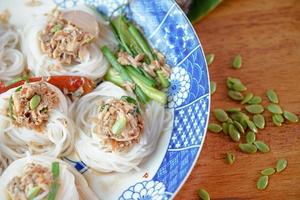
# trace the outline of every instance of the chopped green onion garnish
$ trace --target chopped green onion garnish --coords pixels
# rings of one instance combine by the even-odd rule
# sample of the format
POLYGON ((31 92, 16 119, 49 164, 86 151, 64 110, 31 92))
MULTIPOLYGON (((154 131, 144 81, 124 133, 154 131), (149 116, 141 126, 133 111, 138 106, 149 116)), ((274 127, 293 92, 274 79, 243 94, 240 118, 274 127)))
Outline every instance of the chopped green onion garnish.
POLYGON ((112 133, 116 135, 119 135, 125 127, 126 125, 126 120, 127 122, 125 115, 123 114, 119 114, 116 121, 115 122, 112 128, 112 133))
POLYGON ((48 200, 55 200, 59 187, 59 180, 58 180, 60 172, 59 163, 60 162, 54 162, 53 161, 51 170, 53 178, 53 184, 52 182, 51 186, 48 196, 48 200))
POLYGON ((31 200, 35 198, 39 193, 41 189, 39 186, 37 186, 32 188, 28 191, 27 198, 30 200, 31 200))
POLYGON ((58 24, 55 25, 51 28, 50 32, 55 33, 61 30, 62 30, 63 26, 64 25, 58 24))

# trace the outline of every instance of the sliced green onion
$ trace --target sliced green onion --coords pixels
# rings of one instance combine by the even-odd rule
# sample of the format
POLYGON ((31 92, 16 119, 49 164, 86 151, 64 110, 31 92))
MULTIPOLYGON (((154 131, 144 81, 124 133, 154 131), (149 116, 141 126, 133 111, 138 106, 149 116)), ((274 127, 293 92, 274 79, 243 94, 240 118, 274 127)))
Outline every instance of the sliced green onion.
POLYGON ((139 77, 146 85, 153 87, 155 87, 156 83, 157 82, 150 80, 152 79, 149 79, 145 76, 144 76, 140 73, 139 72, 137 69, 131 66, 127 66, 126 68, 129 72, 135 76, 139 77))
POLYGON ((51 173, 52 171, 53 183, 51 185, 50 189, 47 200, 55 200, 57 193, 59 189, 59 177, 60 171, 59 162, 53 162, 52 164, 51 173))
POLYGON ((59 162, 53 162, 52 165, 52 169, 51 169, 54 180, 55 179, 59 177, 60 171, 59 162))
POLYGON ((148 97, 163 104, 166 104, 167 100, 167 95, 165 93, 158 90, 157 89, 147 85, 138 77, 133 74, 132 75, 130 71, 129 74, 133 80, 141 89, 148 97))
POLYGON ((105 47, 102 47, 102 51, 104 55, 110 63, 114 69, 118 72, 119 72, 120 75, 124 82, 125 81, 132 82, 132 80, 122 65, 120 64, 119 63, 113 54, 107 46, 103 46, 105 47))
POLYGON ((39 193, 41 189, 41 187, 37 186, 32 188, 28 191, 27 198, 30 200, 31 200, 35 198, 39 193))
POLYGON ((142 49, 143 51, 150 60, 154 60, 154 56, 152 52, 152 50, 145 39, 141 33, 133 24, 129 24, 129 31, 132 35, 134 38, 138 43, 142 49))
POLYGON ((133 98, 129 96, 122 96, 121 99, 131 104, 137 105, 137 101, 133 98))
POLYGON ((119 135, 125 127, 126 125, 127 120, 126 119, 125 115, 122 113, 123 114, 119 114, 116 121, 115 122, 112 128, 112 133, 116 135, 119 135))
POLYGON ((12 96, 9 98, 9 102, 8 109, 9 115, 11 119, 14 119, 13 112, 13 106, 14 104, 12 96))
POLYGON ((111 67, 112 68, 109 68, 105 76, 104 75, 104 80, 110 81, 111 82, 121 87, 124 85, 124 81, 123 80, 119 74, 115 69, 111 67))
POLYGON ((164 73, 162 72, 164 71, 159 70, 155 73, 157 74, 160 81, 162 87, 164 88, 168 88, 170 85, 170 83, 168 79, 164 73))
POLYGON ((6 83, 5 86, 7 87, 19 82, 24 80, 24 78, 23 77, 19 77, 17 78, 12 80, 6 83))

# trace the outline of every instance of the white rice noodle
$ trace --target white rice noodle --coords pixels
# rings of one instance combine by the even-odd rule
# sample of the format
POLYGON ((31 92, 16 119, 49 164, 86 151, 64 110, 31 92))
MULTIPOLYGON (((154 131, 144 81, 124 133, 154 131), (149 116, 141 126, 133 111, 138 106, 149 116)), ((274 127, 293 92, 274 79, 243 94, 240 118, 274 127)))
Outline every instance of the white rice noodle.
POLYGON ((2 152, 0 150, 0 177, 3 172, 8 166, 11 162, 12 160, 2 152))
POLYGON ((75 130, 74 128, 74 124, 68 116, 69 110, 69 103, 67 99, 59 89, 52 85, 47 83, 50 88, 58 94, 59 99, 59 103, 58 107, 51 111, 49 119, 47 124, 42 133, 35 130, 32 130, 25 127, 18 127, 14 125, 12 119, 5 114, 7 110, 8 106, 8 99, 16 89, 12 89, 0 95, 0 150, 10 157, 15 159, 21 158, 26 156, 26 152, 30 152, 32 154, 38 154, 50 156, 54 157, 63 156, 69 154, 73 150, 74 134, 75 130))
POLYGON ((80 9, 90 13, 95 16, 100 26, 100 31, 99 35, 94 42, 90 44, 88 49, 88 53, 85 57, 81 63, 76 64, 67 66, 68 65, 59 64, 59 62, 49 57, 43 53, 40 47, 39 35, 44 29, 47 23, 46 15, 38 16, 34 20, 29 22, 25 27, 23 31, 23 38, 22 47, 23 51, 27 57, 28 67, 34 75, 39 76, 62 75, 67 75, 84 76, 94 80, 102 78, 105 74, 107 70, 109 65, 107 61, 102 53, 100 49, 101 46, 106 45, 110 46, 111 48, 115 47, 117 43, 114 36, 112 32, 101 18, 95 12, 90 9, 84 7, 80 9), (59 66, 61 67, 54 67, 59 66))
POLYGON ((24 57, 23 55, 17 48, 19 41, 19 37, 18 33, 11 28, 9 27, 5 27, 0 24, 0 80, 6 81, 11 80, 15 78, 20 75, 23 71, 25 66, 24 57))
POLYGON ((88 184, 84 177, 71 166, 61 160, 56 159, 51 157, 43 156, 29 156, 24 158, 16 160, 5 170, 0 179, 0 200, 9 200, 8 193, 7 195, 6 187, 11 180, 16 176, 21 176, 22 173, 26 165, 32 163, 39 164, 50 169, 51 171, 51 166, 53 162, 59 162, 60 169, 59 180, 60 186, 55 200, 77 200, 81 199, 88 200, 96 200, 98 199, 94 192, 90 189, 88 184))
POLYGON ((79 130, 79 134, 75 144, 75 148, 79 156, 85 164, 86 163, 90 168, 99 172, 127 172, 133 169, 139 170, 138 166, 144 158, 150 155, 156 148, 156 146, 164 125, 165 110, 163 105, 153 101, 146 105, 146 110, 142 114, 144 121, 144 131, 138 144, 134 144, 128 152, 113 152, 107 151, 98 137, 96 137, 92 134, 93 124, 91 122, 91 118, 95 117, 97 112, 97 103, 101 97, 102 99, 113 98, 119 98, 125 95, 129 97, 129 94, 119 87, 109 82, 103 82, 91 93, 81 98, 73 107, 74 108, 72 113, 74 120, 77 125, 79 130))

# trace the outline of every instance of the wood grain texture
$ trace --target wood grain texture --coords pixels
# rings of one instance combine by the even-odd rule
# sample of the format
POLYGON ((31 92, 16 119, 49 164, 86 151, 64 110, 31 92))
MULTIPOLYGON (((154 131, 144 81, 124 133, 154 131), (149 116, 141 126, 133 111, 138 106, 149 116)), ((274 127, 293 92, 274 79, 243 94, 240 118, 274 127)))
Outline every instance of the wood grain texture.
MULTIPOLYGON (((226 96, 227 90, 225 82, 227 76, 237 76, 246 84, 248 90, 263 97, 265 106, 267 102, 265 95, 266 90, 272 88, 276 90, 279 95, 281 107, 296 113, 300 117, 300 0, 225 0, 220 6, 207 17, 194 25, 206 53, 212 53, 216 55, 214 63, 209 68, 211 80, 217 81, 218 87, 212 98, 212 108, 224 108, 240 105, 233 102, 226 96), (243 67, 239 70, 235 70, 230 67, 233 57, 237 54, 241 54, 243 58, 243 67)), ((212 199, 237 200, 247 199, 276 200, 292 200, 300 199, 300 123, 294 124, 285 124, 281 127, 275 127, 271 122, 270 116, 268 114, 267 127, 258 134, 258 139, 265 141, 270 145, 271 152, 265 154, 245 155, 238 150, 237 143, 231 142, 229 138, 221 134, 208 133, 202 151, 193 171, 187 181, 177 195, 175 200, 189 199, 187 200, 199 199, 197 193, 198 188, 203 187, 209 192, 212 199), (260 170, 274 165, 279 158, 286 158, 288 162, 288 167, 284 172, 271 176, 268 188, 264 191, 257 191, 256 184, 260 170), (224 156, 227 151, 232 151, 236 156, 236 163, 231 166, 225 163, 224 156)), ((214 121, 212 115, 210 121, 214 121)))

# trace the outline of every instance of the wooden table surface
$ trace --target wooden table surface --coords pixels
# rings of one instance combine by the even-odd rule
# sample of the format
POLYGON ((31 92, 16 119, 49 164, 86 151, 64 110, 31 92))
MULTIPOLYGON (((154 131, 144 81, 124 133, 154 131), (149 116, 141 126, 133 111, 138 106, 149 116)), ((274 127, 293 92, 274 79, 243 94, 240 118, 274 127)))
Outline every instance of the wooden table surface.
MULTIPOLYGON (((273 88, 278 92, 281 106, 287 110, 294 111, 300 118, 300 0, 225 0, 222 4, 208 16, 194 26, 196 30, 206 53, 212 53, 216 55, 214 63, 209 68, 211 80, 216 81, 218 85, 217 92, 213 95, 211 108, 224 108, 240 105, 231 101, 226 95, 227 90, 225 82, 227 76, 237 76, 246 84, 248 90, 264 98, 264 105, 268 104, 264 93, 268 89, 273 88), (242 69, 234 71, 231 67, 232 57, 237 54, 241 54, 243 59, 242 69)), ((203 187, 208 191, 212 199, 237 200, 237 199, 288 200, 300 199, 300 123, 294 124, 285 124, 281 127, 275 127, 272 123, 269 115, 267 122, 267 128, 259 132, 257 137, 270 145, 271 151, 266 154, 257 153, 253 155, 244 154, 239 151, 236 143, 232 142, 228 137, 222 134, 207 133, 202 151, 194 169, 175 199, 180 200, 186 199, 190 200, 199 199, 197 193, 198 188, 203 187), (268 188, 264 191, 257 191, 256 184, 260 170, 274 165, 279 158, 286 158, 288 162, 288 167, 284 172, 271 176, 268 188), (229 165, 225 163, 224 154, 229 151, 233 151, 236 156, 236 163, 229 165)), ((214 121, 213 115, 209 121, 214 121)))

